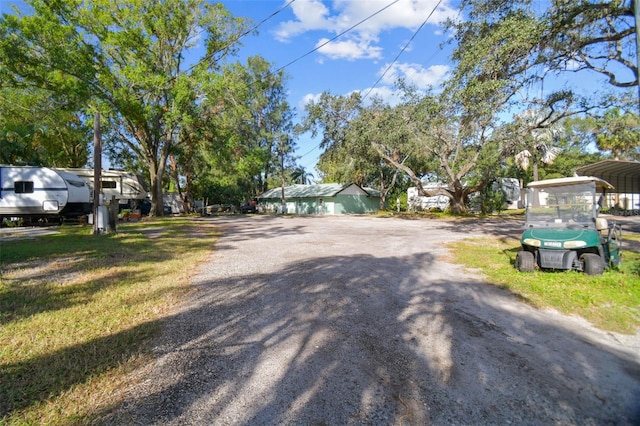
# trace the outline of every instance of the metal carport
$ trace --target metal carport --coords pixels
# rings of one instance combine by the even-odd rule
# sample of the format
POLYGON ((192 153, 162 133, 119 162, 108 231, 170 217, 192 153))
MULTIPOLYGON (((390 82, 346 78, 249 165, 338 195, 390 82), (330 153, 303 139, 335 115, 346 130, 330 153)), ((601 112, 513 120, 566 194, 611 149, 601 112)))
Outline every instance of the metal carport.
POLYGON ((640 192, 640 162, 634 161, 610 160, 604 160, 596 163, 579 167, 576 170, 576 174, 580 176, 593 176, 598 177, 607 181, 616 188, 610 192, 621 194, 627 194, 631 199, 631 203, 624 208, 627 209, 638 210, 639 206, 640 192))

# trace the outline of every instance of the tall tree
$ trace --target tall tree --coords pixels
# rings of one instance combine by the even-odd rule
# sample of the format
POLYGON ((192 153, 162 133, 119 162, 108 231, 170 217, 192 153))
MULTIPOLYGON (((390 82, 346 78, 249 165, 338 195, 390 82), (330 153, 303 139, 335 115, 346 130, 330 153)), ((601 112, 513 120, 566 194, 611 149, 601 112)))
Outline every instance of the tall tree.
POLYGON ((447 94, 434 95, 430 94, 424 95, 413 93, 404 104, 395 107, 401 111, 403 125, 409 136, 404 144, 398 147, 398 139, 375 145, 387 163, 402 170, 407 174, 422 196, 444 195, 449 198, 452 212, 459 214, 467 211, 467 199, 470 194, 480 190, 489 183, 495 168, 495 163, 500 161, 500 141, 495 138, 497 131, 492 132, 488 124, 483 124, 480 115, 476 121, 467 116, 457 115, 455 105, 447 94), (405 156, 397 154, 399 147, 404 154, 424 159, 417 164, 433 165, 430 170, 415 169, 408 163, 400 161, 405 156), (427 189, 423 184, 422 175, 443 184, 437 188, 427 189))
POLYGON ((472 46, 477 46, 480 53, 485 42, 491 40, 490 31, 513 22, 516 26, 512 28, 520 46, 515 50, 512 43, 504 43, 508 50, 503 52, 506 56, 485 58, 486 62, 508 58, 510 75, 523 79, 525 75, 533 82, 543 80, 547 76, 562 72, 578 73, 586 70, 600 74, 605 77, 612 87, 625 88, 638 86, 638 76, 635 40, 635 22, 632 4, 634 0, 554 0, 531 7, 531 0, 515 0, 507 2, 500 0, 463 0, 460 7, 467 19, 449 22, 450 27, 456 31, 456 40, 469 47, 462 50, 473 52, 472 46), (523 30, 529 36, 521 37, 523 30))
POLYGON ((69 103, 69 99, 56 97, 50 92, 33 88, 6 88, 0 88, 0 163, 21 165, 25 164, 61 167, 80 167, 86 164, 89 152, 88 143, 91 139, 91 125, 83 119, 82 106, 69 103))
POLYGON ((416 147, 412 140, 410 127, 406 121, 405 109, 401 106, 393 107, 385 104, 379 99, 375 99, 370 106, 364 108, 358 118, 353 122, 349 132, 353 146, 361 152, 362 157, 368 162, 369 168, 360 163, 359 168, 369 180, 369 184, 381 192, 380 209, 385 208, 388 196, 396 190, 396 185, 401 178, 403 172, 410 170, 420 170, 424 157, 416 147))
POLYGON ((545 61, 531 52, 547 29, 545 21, 532 14, 526 2, 508 2, 488 0, 463 1, 463 8, 469 19, 449 23, 457 41, 452 57, 456 65, 442 92, 418 96, 414 94, 409 97, 407 122, 422 149, 440 165, 435 172, 447 186, 436 191, 425 191, 415 171, 399 164, 388 155, 384 157, 391 164, 404 169, 411 178, 421 195, 435 195, 439 193, 450 197, 453 212, 466 212, 466 198, 470 193, 482 190, 490 181, 497 166, 519 151, 520 141, 537 132, 542 132, 564 117, 585 112, 595 107, 569 91, 557 91, 542 98, 524 97, 545 75, 545 61), (534 107, 542 113, 539 120, 523 120, 503 121, 513 110, 526 110, 534 107))
POLYGON ((497 173, 496 165, 515 153, 520 141, 534 130, 544 128, 567 112, 570 100, 559 95, 549 101, 555 107, 545 118, 534 123, 500 124, 496 117, 506 106, 513 93, 510 85, 497 81, 483 89, 474 84, 449 82, 449 90, 436 94, 422 94, 411 88, 405 88, 405 102, 393 107, 377 102, 366 108, 361 105, 357 93, 344 98, 323 94, 318 101, 309 103, 303 129, 317 133, 322 131, 322 144, 325 148, 319 167, 334 166, 342 174, 356 163, 353 156, 368 162, 369 166, 357 168, 363 171, 382 165, 379 185, 386 191, 391 191, 398 178, 398 171, 404 172, 424 196, 443 195, 449 197, 452 211, 456 213, 466 212, 468 195, 483 189, 497 173), (425 177, 444 184, 438 188, 425 188, 422 183, 425 177), (480 100, 484 98, 489 102, 493 102, 494 108, 488 108, 480 100), (496 96, 496 90, 502 84, 503 96, 496 96), (466 108, 463 101, 471 100, 466 108), (338 161, 330 160, 338 156, 338 161))
POLYGON ((288 145, 284 148, 286 164, 292 161, 294 144, 292 125, 293 114, 286 98, 286 85, 288 77, 283 71, 274 72, 268 62, 260 57, 256 56, 248 58, 246 64, 236 63, 226 66, 222 74, 209 85, 204 103, 219 110, 211 123, 220 135, 216 147, 223 152, 210 157, 210 161, 219 161, 210 165, 214 168, 224 167, 227 178, 233 176, 238 187, 247 196, 254 196, 267 190, 272 175, 280 176, 280 156, 282 144, 288 145), (219 164, 220 159, 227 164, 219 164))
POLYGON ((347 96, 339 96, 324 92, 318 99, 310 102, 306 106, 306 116, 297 128, 298 132, 310 131, 313 136, 322 135, 320 146, 324 151, 320 156, 317 168, 322 174, 322 181, 343 183, 352 182, 362 186, 370 186, 380 189, 382 196, 380 202, 382 207, 385 202, 385 198, 391 187, 397 172, 389 177, 389 167, 375 149, 372 144, 371 134, 378 131, 370 120, 371 115, 366 114, 367 108, 363 106, 360 94, 355 92, 347 96))
POLYGON ((53 93, 87 99, 108 118, 109 126, 119 137, 120 142, 146 163, 151 184, 152 214, 162 215, 162 182, 168 157, 182 141, 178 136, 186 120, 185 113, 201 92, 201 81, 208 73, 219 71, 221 58, 234 51, 239 36, 245 31, 246 22, 234 17, 220 4, 212 4, 199 0, 168 0, 161 2, 142 2, 131 0, 113 2, 104 0, 56 2, 31 0, 31 12, 22 16, 17 10, 11 15, 4 14, 0 20, 0 79, 9 85, 45 88, 53 93), (194 64, 185 64, 185 58, 198 44, 203 42, 205 54, 194 64))
POLYGON ((317 168, 323 173, 323 181, 347 183, 351 182, 364 186, 371 186, 381 191, 381 208, 385 207, 387 195, 393 190, 398 179, 400 168, 388 165, 373 144, 380 140, 388 141, 394 138, 403 128, 397 128, 390 111, 380 100, 375 100, 370 107, 364 107, 360 96, 357 92, 347 96, 335 96, 325 92, 318 99, 307 104, 306 109, 307 114, 297 131, 311 131, 312 135, 323 134, 320 146, 324 151, 321 155, 317 168))
POLYGON ((539 55, 538 61, 552 69, 577 71, 590 70, 604 75, 610 84, 617 87, 632 87, 638 85, 638 78, 635 43, 636 25, 633 10, 633 0, 555 0, 549 3, 549 9, 540 17, 545 26, 542 36, 538 42, 535 53, 539 55))
POLYGON ((594 131, 596 135, 596 143, 599 150, 606 151, 610 151, 614 159, 619 159, 623 157, 626 159, 636 159, 640 158, 640 148, 638 147, 640 139, 640 118, 637 113, 627 112, 623 112, 617 107, 606 112, 601 118, 596 121, 596 125, 594 131))
POLYGON ((337 96, 327 92, 323 92, 317 100, 308 103, 305 107, 306 115, 296 130, 300 133, 307 131, 311 132, 312 137, 321 136, 320 149, 336 148, 346 143, 348 130, 351 123, 360 113, 362 108, 362 101, 359 93, 354 92, 347 96, 337 96))
POLYGON ((317 168, 320 172, 322 181, 327 182, 353 182, 363 186, 372 184, 371 174, 380 158, 375 152, 368 140, 352 129, 364 110, 359 93, 355 92, 347 96, 333 95, 328 92, 323 92, 318 99, 310 101, 305 107, 306 115, 296 130, 300 133, 310 131, 313 137, 321 135, 321 142, 319 146, 323 151, 320 156, 317 168))

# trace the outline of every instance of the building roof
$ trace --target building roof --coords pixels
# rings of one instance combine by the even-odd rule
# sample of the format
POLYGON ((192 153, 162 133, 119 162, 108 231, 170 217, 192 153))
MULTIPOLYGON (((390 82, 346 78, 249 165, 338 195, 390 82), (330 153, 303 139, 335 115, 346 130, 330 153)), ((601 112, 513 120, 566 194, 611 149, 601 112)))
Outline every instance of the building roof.
POLYGON ((605 160, 596 163, 580 167, 576 169, 576 174, 583 176, 595 176, 605 180, 612 184, 616 189, 612 192, 625 193, 640 193, 640 162, 635 161, 605 160))
POLYGON ((378 190, 373 188, 367 187, 361 187, 364 191, 368 193, 369 196, 376 197, 381 197, 381 191, 378 190))
POLYGON ((536 188, 542 188, 560 186, 564 186, 574 184, 595 182, 597 189, 604 188, 608 190, 612 190, 614 188, 611 184, 604 180, 594 176, 579 176, 575 177, 571 177, 550 179, 530 182, 527 187, 536 188))
MULTIPOLYGON (((380 197, 379 191, 368 188, 362 188, 357 185, 352 183, 346 184, 339 184, 333 183, 331 184, 324 184, 304 185, 298 184, 287 186, 285 186, 285 198, 308 198, 333 197, 348 188, 354 186, 360 189, 368 196, 380 197)), ((257 197, 259 199, 279 199, 281 196, 281 186, 267 191, 257 197)))

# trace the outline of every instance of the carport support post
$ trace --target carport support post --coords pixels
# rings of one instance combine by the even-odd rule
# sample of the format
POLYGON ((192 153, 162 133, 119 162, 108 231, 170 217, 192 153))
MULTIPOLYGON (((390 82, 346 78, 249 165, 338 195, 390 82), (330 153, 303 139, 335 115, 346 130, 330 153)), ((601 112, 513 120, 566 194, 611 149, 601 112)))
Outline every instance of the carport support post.
POLYGON ((93 235, 100 235, 100 230, 98 221, 101 190, 101 161, 102 147, 101 138, 100 119, 100 115, 98 111, 96 111, 94 117, 94 177, 93 181, 94 185, 93 192, 93 235))

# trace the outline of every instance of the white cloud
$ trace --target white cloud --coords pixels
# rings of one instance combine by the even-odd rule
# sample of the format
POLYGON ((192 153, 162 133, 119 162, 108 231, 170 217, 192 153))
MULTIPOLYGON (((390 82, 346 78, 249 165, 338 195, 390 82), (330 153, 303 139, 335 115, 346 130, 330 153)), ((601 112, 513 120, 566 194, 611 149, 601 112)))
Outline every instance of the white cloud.
MULTIPOLYGON (((358 92, 363 96, 367 95, 367 97, 362 104, 366 105, 370 105, 375 98, 380 98, 386 103, 392 106, 398 105, 402 100, 402 93, 387 86, 381 86, 383 87, 369 88, 359 90, 355 90, 344 94, 344 96, 349 96, 353 93, 358 92)), ((313 94, 309 93, 302 97, 302 99, 297 103, 297 108, 301 113, 305 111, 305 106, 310 102, 316 102, 320 100, 322 93, 313 94)))
MULTIPOLYGON (((346 59, 350 60, 363 59, 376 59, 381 58, 381 54, 382 48, 376 46, 372 46, 369 41, 347 40, 342 41, 336 40, 319 48, 318 51, 331 59, 346 59)), ((321 39, 316 46, 317 47, 327 42, 329 39, 321 39)))
POLYGON ((574 71, 580 68, 581 64, 578 62, 572 59, 565 61, 565 70, 570 71, 574 71))
MULTIPOLYGON (((408 83, 415 86, 419 89, 426 89, 431 86, 437 86, 444 81, 450 69, 448 65, 436 65, 425 67, 419 64, 399 63, 394 63, 381 80, 383 84, 391 85, 395 84, 398 79, 402 78, 408 83)), ((381 75, 388 68, 388 64, 380 69, 378 75, 381 75)))
MULTIPOLYGON (((402 93, 393 87, 398 78, 403 78, 410 84, 414 85, 418 90, 423 91, 427 90, 432 86, 436 88, 445 80, 451 67, 444 65, 436 65, 428 67, 424 67, 420 64, 400 63, 395 63, 380 82, 382 84, 374 88, 367 88, 360 90, 355 90, 366 96, 365 105, 377 97, 392 106, 399 104, 402 100, 402 93)), ((312 101, 316 102, 320 99, 321 93, 314 94, 310 93, 302 97, 297 106, 298 111, 302 112, 307 104, 312 101)), ((388 66, 388 64, 379 70, 378 75, 381 75, 388 66)), ((347 97, 351 92, 346 94, 347 97)))
MULTIPOLYGON (((379 58, 382 48, 376 46, 379 34, 383 31, 404 28, 414 32, 437 5, 438 0, 401 0, 369 19, 320 51, 332 58, 360 59, 365 58, 379 58)), ((337 35, 363 20, 389 4, 389 0, 335 0, 331 3, 318 0, 297 0, 291 7, 296 19, 281 23, 274 34, 277 40, 285 42, 294 37, 309 31, 324 31, 337 35)), ((443 0, 431 16, 428 22, 436 25, 449 17, 455 19, 459 13, 449 5, 450 0, 443 0)), ((332 37, 324 37, 324 41, 332 37)))
POLYGON ((383 87, 368 88, 360 91, 363 96, 368 95, 364 102, 365 105, 369 105, 376 97, 380 99, 387 104, 391 106, 395 106, 401 103, 402 99, 402 95, 399 91, 395 90, 390 87, 386 86, 381 86, 383 87))
MULTIPOLYGON (((358 27, 358 31, 377 34, 382 31, 397 28, 417 29, 429 15, 433 11, 427 23, 437 24, 448 18, 455 18, 458 14, 457 10, 451 7, 448 0, 444 0, 436 9, 439 0, 401 0, 368 20, 358 27)), ((339 22, 344 23, 343 30, 378 11, 391 2, 387 0, 370 0, 366 1, 348 0, 334 0, 333 7, 343 19, 339 22)))
POLYGON ((276 39, 280 41, 287 41, 293 37, 308 31, 317 30, 327 30, 333 27, 331 20, 327 18, 329 11, 322 1, 318 0, 298 0, 291 5, 293 12, 297 19, 284 22, 280 24, 275 32, 276 39))
POLYGON ((298 103, 297 107, 298 111, 303 112, 305 109, 305 107, 308 103, 313 102, 317 102, 319 101, 322 94, 320 93, 316 94, 312 94, 310 93, 305 95, 304 95, 300 101, 298 103))

